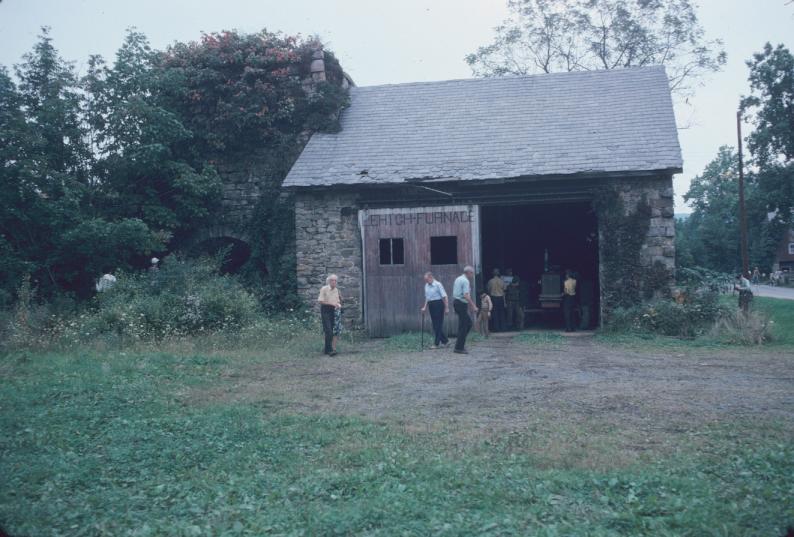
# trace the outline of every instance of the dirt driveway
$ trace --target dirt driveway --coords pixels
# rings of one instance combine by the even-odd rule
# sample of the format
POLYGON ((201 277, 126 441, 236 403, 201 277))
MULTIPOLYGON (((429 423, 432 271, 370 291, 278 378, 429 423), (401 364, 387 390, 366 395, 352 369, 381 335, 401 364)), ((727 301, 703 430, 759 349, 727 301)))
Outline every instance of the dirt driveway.
MULTIPOLYGON (((713 350, 641 350, 611 346, 586 336, 539 343, 502 335, 472 346, 470 355, 460 356, 446 349, 420 352, 384 353, 378 342, 367 342, 356 349, 333 358, 319 357, 265 364, 235 373, 209 397, 267 401, 291 412, 351 415, 398 424, 412 431, 450 430, 462 436, 514 433, 553 428, 559 435, 577 436, 585 444, 616 442, 636 453, 664 444, 671 436, 696 433, 707 426, 765 422, 788 423, 794 434, 794 357, 787 352, 751 349, 713 350)), ((545 434, 542 442, 555 443, 545 434)))

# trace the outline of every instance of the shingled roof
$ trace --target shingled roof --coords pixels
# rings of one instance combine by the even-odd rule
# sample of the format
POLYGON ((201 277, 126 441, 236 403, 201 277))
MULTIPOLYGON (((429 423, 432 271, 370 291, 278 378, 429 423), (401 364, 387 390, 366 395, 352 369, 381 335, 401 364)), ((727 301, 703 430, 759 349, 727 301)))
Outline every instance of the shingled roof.
POLYGON ((290 187, 396 183, 415 180, 479 180, 536 176, 647 171, 681 172, 682 160, 667 77, 663 67, 655 67, 414 83, 350 88, 351 106, 342 113, 340 133, 314 133, 283 184, 290 187))

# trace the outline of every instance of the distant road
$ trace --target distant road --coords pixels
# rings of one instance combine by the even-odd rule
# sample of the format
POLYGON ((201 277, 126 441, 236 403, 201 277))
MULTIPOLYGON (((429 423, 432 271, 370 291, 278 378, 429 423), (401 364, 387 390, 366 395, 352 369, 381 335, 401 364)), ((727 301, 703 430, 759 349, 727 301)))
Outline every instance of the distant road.
POLYGON ((777 298, 790 300, 794 300, 794 288, 782 287, 777 287, 766 285, 753 285, 752 289, 755 296, 777 298))

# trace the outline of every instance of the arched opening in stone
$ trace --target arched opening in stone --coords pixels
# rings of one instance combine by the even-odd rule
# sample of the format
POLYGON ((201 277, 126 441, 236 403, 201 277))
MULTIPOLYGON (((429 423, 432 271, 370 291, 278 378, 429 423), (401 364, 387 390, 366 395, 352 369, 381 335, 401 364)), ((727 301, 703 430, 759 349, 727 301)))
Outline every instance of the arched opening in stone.
POLYGON ((226 274, 236 274, 249 259, 251 255, 251 246, 244 241, 230 237, 213 237, 200 242, 194 250, 194 255, 209 255, 214 256, 223 253, 224 257, 221 266, 221 273, 226 274))

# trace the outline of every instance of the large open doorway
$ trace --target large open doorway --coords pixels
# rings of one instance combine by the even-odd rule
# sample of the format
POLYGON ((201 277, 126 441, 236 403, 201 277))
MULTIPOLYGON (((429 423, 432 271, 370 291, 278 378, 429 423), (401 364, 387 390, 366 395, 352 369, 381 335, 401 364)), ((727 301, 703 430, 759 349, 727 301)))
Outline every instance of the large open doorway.
MULTIPOLYGON (((599 296, 598 277, 599 271, 597 218, 589 202, 572 203, 494 206, 481 206, 481 244, 483 277, 478 282, 486 283, 495 267, 504 273, 509 268, 521 279, 520 294, 524 314, 524 327, 559 328, 563 326, 562 308, 552 299, 547 301, 550 281, 554 291, 560 294, 564 271, 571 268, 578 276, 578 302, 589 306, 588 328, 598 326, 599 296)), ((581 320, 583 308, 577 306, 577 319, 581 320)))

